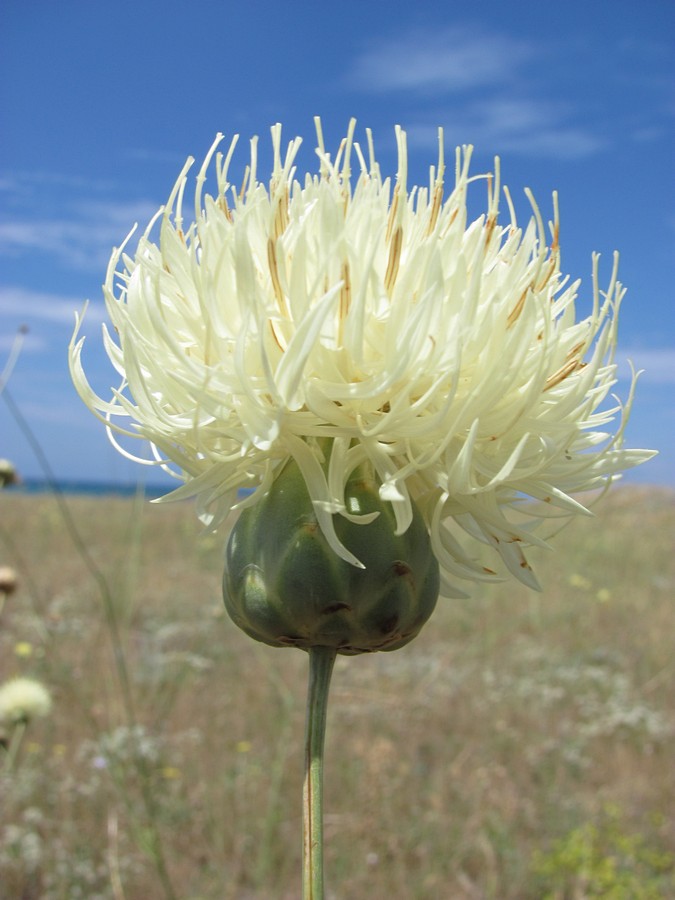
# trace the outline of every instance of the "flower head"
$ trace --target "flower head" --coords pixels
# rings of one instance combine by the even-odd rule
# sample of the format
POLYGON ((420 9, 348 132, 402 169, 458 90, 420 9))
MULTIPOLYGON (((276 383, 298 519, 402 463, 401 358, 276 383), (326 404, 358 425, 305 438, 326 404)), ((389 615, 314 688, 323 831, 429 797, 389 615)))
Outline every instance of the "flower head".
POLYGON ((460 593, 457 580, 480 581, 497 577, 467 546, 466 537, 493 548, 513 576, 537 586, 523 550, 544 540, 537 534, 545 524, 586 510, 571 495, 604 487, 617 473, 650 457, 649 451, 623 449, 623 432, 635 385, 625 406, 604 403, 614 382, 617 315, 623 293, 615 263, 607 291, 599 290, 597 256, 593 262, 593 287, 588 316, 577 320, 574 308, 580 286, 560 274, 558 207, 548 234, 532 197, 533 217, 521 228, 507 190, 508 222, 499 223, 500 170, 486 177, 487 211, 471 223, 466 212, 471 148, 456 150, 454 188, 445 196, 443 141, 427 188, 408 189, 406 135, 397 127, 398 169, 395 180, 381 176, 369 130, 365 152, 355 140, 353 121, 334 159, 326 150, 318 121, 318 173, 298 179, 294 165, 301 139, 294 139, 283 153, 280 126, 272 128, 274 164, 268 185, 258 180, 256 139, 240 191, 228 179, 236 137, 224 156, 213 145, 197 176, 194 222, 184 227, 183 208, 189 160, 166 203, 143 233, 133 258, 121 248, 113 252, 103 291, 115 334, 104 328, 104 346, 121 380, 108 401, 96 395, 83 373, 79 324, 69 350, 73 380, 83 400, 116 434, 149 440, 153 457, 142 461, 168 468, 186 482, 169 497, 198 496, 201 514, 215 527, 233 510, 258 503, 290 457, 302 472, 321 528, 336 554, 358 566, 359 560, 338 541, 334 516, 360 519, 344 505, 345 485, 357 466, 370 465, 401 534, 413 519, 413 502, 421 511, 444 575, 443 594, 460 593), (204 193, 204 183, 214 155, 217 185, 213 196, 204 193), (618 414, 616 434, 605 431, 618 414))
POLYGON ((0 488, 17 483, 21 480, 12 462, 6 459, 0 459, 0 488))
POLYGON ((50 712, 52 703, 48 690, 38 681, 30 678, 18 677, 5 682, 0 688, 0 724, 27 722, 36 717, 46 716, 50 712))

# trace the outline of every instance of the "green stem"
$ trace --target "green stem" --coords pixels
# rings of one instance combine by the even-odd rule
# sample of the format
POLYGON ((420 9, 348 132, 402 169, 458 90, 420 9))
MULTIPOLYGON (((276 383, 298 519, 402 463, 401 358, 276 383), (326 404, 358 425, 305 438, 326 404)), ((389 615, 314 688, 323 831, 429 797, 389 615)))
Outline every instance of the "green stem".
POLYGON ((18 754, 27 726, 27 720, 21 720, 15 724, 10 741, 5 760, 5 770, 8 775, 13 771, 18 754))
POLYGON ((324 895, 323 882, 323 767, 327 704, 331 676, 336 656, 336 649, 327 647, 311 647, 309 651, 309 675, 306 716, 305 743, 305 772, 303 794, 303 900, 323 900, 324 895))

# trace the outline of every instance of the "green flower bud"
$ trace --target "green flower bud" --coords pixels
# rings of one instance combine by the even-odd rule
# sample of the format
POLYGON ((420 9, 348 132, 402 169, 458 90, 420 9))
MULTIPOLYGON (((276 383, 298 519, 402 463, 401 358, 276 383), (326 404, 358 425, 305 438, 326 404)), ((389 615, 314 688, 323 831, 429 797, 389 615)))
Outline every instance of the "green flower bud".
POLYGON ((354 524, 343 516, 335 515, 335 528, 339 541, 366 566, 361 569, 338 557, 321 531, 301 472, 291 459, 279 473, 269 493, 258 504, 243 511, 228 541, 223 589, 225 605, 233 621, 251 637, 273 646, 334 647, 342 655, 396 649, 413 640, 434 610, 439 590, 439 566, 431 548, 428 531, 417 508, 407 532, 397 536, 391 504, 381 501, 375 479, 361 471, 355 473, 344 489, 347 512, 357 514, 380 512, 370 524, 354 524))

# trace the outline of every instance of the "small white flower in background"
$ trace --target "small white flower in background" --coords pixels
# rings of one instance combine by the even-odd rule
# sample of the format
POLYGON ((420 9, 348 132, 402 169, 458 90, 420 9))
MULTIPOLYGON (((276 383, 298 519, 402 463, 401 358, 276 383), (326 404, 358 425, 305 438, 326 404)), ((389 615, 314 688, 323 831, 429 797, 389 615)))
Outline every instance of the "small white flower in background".
POLYGON ((12 462, 4 458, 0 460, 0 488, 17 483, 21 480, 12 462))
POLYGON ((34 718, 46 716, 50 712, 52 704, 50 695, 46 688, 38 681, 30 678, 18 677, 9 680, 0 686, 0 724, 16 724, 22 722, 26 723, 34 718))
POLYGON ((104 328, 104 347, 121 380, 108 401, 96 395, 83 372, 78 325, 70 347, 71 373, 80 396, 114 433, 149 440, 155 456, 147 462, 169 468, 186 482, 169 497, 198 496, 201 515, 215 527, 234 509, 254 504, 266 493, 280 467, 292 456, 302 472, 323 531, 336 554, 357 563, 335 535, 333 517, 346 514, 343 489, 351 471, 368 461, 378 476, 381 498, 393 505, 399 534, 411 523, 413 501, 423 514, 444 575, 443 594, 462 595, 456 580, 481 581, 497 577, 466 547, 466 536, 495 549, 510 572, 528 585, 538 586, 523 550, 544 542, 537 532, 585 509, 571 495, 604 487, 622 470, 647 460, 652 452, 623 448, 623 433, 633 397, 635 377, 626 404, 606 402, 616 376, 617 315, 624 290, 618 281, 616 258, 606 292, 600 290, 596 255, 588 316, 576 320, 578 285, 560 274, 557 211, 548 233, 532 197, 533 217, 521 228, 506 190, 509 222, 498 222, 499 171, 481 178, 488 194, 486 214, 467 222, 470 148, 456 151, 454 188, 444 200, 443 142, 428 188, 408 189, 406 135, 397 127, 398 167, 395 183, 381 175, 369 130, 365 152, 354 139, 353 121, 334 159, 326 152, 318 121, 318 174, 297 179, 294 165, 301 139, 292 140, 283 156, 280 125, 272 129, 274 163, 269 186, 257 180, 257 139, 251 140, 251 158, 240 190, 227 180, 236 137, 225 156, 216 152, 218 137, 197 176, 193 223, 184 226, 183 204, 189 160, 166 203, 142 235, 133 259, 120 248, 113 253, 103 290, 114 332, 104 328), (211 197, 202 190, 214 154, 218 190, 211 197), (240 489, 254 488, 242 501, 240 489), (614 435, 607 429, 619 417, 614 435))
POLYGON ((15 592, 19 582, 17 573, 12 567, 6 566, 0 566, 0 594, 9 595, 15 592))

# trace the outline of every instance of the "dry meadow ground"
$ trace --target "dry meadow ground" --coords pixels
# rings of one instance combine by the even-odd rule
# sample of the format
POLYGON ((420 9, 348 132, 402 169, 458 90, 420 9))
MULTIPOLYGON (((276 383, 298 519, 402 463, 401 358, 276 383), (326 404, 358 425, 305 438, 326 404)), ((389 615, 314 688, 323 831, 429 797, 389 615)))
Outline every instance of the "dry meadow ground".
MULTIPOLYGON (((334 900, 580 900, 597 897, 631 900, 675 897, 675 605, 675 494, 663 490, 619 486, 598 508, 597 518, 578 521, 556 538, 556 553, 541 553, 534 562, 545 589, 540 596, 512 584, 476 591, 473 600, 442 602, 417 641, 398 652, 337 660, 327 732, 326 817, 328 897, 334 900)), ((53 495, 0 494, 0 563, 18 569, 21 587, 5 601, 0 630, 0 682, 18 674, 40 679, 53 694, 53 714, 29 724, 11 772, 0 777, 0 897, 4 900, 151 900, 174 896, 183 900, 283 900, 300 896, 300 799, 306 657, 301 651, 271 649, 247 639, 226 619, 220 596, 222 541, 202 535, 191 505, 156 506, 134 499, 71 497, 67 501, 85 546, 101 575, 97 581, 75 548, 53 495), (136 722, 131 723, 120 685, 119 659, 126 663, 136 722), (112 617, 120 633, 116 663, 112 617)))

